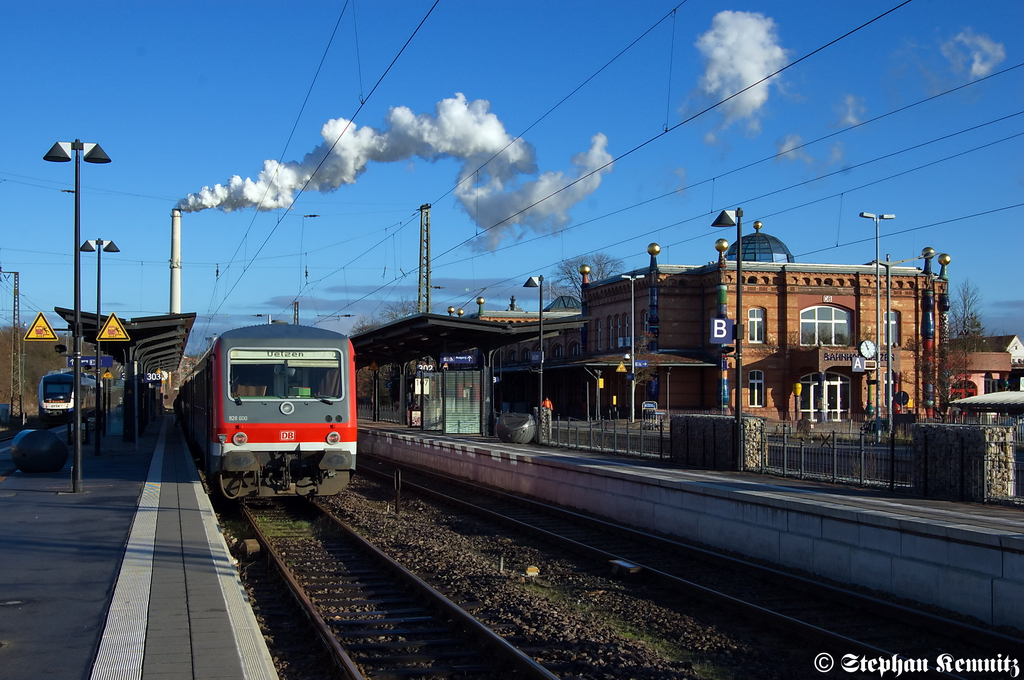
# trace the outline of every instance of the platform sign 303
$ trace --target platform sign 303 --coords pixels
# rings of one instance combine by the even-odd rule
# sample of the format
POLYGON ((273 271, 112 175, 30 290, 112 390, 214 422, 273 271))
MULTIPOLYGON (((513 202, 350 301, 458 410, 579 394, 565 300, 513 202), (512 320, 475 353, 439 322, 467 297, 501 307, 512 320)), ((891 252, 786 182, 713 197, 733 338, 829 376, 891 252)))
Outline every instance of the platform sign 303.
MULTIPOLYGON (((155 372, 149 372, 141 375, 143 382, 152 383, 160 383, 166 381, 169 377, 169 373, 166 371, 159 371, 155 372)), ((121 371, 120 377, 122 381, 126 378, 125 373, 121 371)))

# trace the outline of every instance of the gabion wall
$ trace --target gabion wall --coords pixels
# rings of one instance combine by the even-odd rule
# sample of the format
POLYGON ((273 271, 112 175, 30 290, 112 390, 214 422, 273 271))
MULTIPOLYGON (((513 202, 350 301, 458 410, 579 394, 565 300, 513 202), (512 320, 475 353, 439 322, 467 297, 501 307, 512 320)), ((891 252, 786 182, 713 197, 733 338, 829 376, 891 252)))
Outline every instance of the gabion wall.
MULTIPOLYGON (((734 438, 735 417, 718 415, 683 415, 672 417, 670 422, 671 442, 671 458, 682 465, 724 470, 736 470, 736 462, 734 438)), ((745 469, 760 469, 762 464, 762 451, 765 440, 766 422, 763 418, 743 417, 745 469)))
POLYGON ((917 424, 912 428, 913 444, 913 491, 919 495, 960 501, 981 502, 992 499, 1004 499, 1012 496, 1014 487, 1014 444, 1012 427, 973 425, 917 424))

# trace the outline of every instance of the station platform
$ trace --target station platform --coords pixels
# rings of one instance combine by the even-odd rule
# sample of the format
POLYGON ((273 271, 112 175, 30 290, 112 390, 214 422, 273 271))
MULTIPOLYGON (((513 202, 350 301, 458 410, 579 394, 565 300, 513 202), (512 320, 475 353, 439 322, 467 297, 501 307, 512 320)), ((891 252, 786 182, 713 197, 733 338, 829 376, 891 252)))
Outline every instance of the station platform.
POLYGON ((0 443, 0 673, 6 680, 71 679, 277 679, 273 663, 208 500, 183 440, 168 415, 154 421, 137 443, 123 443, 120 437, 104 437, 98 457, 91 443, 83 446, 81 493, 71 493, 71 454, 64 470, 54 473, 22 473, 12 462, 9 442, 0 443))
POLYGON ((750 473, 683 468, 667 459, 643 458, 533 444, 504 443, 493 437, 431 433, 394 425, 360 421, 359 451, 431 469, 436 469, 480 483, 597 515, 627 525, 730 551, 838 581, 942 607, 974 617, 985 623, 1024 629, 1024 519, 1024 508, 961 503, 886 491, 750 473))

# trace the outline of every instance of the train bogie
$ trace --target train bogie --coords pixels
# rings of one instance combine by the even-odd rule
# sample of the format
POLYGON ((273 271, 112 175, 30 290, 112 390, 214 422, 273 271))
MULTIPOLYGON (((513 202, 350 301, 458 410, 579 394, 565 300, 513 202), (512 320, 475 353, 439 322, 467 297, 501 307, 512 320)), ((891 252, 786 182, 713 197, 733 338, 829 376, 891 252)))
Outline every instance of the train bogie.
POLYGON ((299 495, 333 495, 345 488, 355 467, 357 419, 355 414, 354 363, 351 345, 346 336, 320 329, 299 326, 269 325, 230 330, 219 337, 182 387, 178 413, 191 443, 197 449, 206 472, 219 492, 228 497, 299 495))

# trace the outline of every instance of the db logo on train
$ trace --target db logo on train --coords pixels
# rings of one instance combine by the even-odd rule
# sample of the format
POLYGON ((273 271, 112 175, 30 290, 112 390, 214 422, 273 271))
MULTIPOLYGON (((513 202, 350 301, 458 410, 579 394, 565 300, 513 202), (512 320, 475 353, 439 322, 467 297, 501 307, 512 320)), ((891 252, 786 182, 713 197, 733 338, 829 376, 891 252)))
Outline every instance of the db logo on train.
POLYGON ((280 437, 281 441, 295 441, 296 437, 295 431, 280 431, 280 437))

